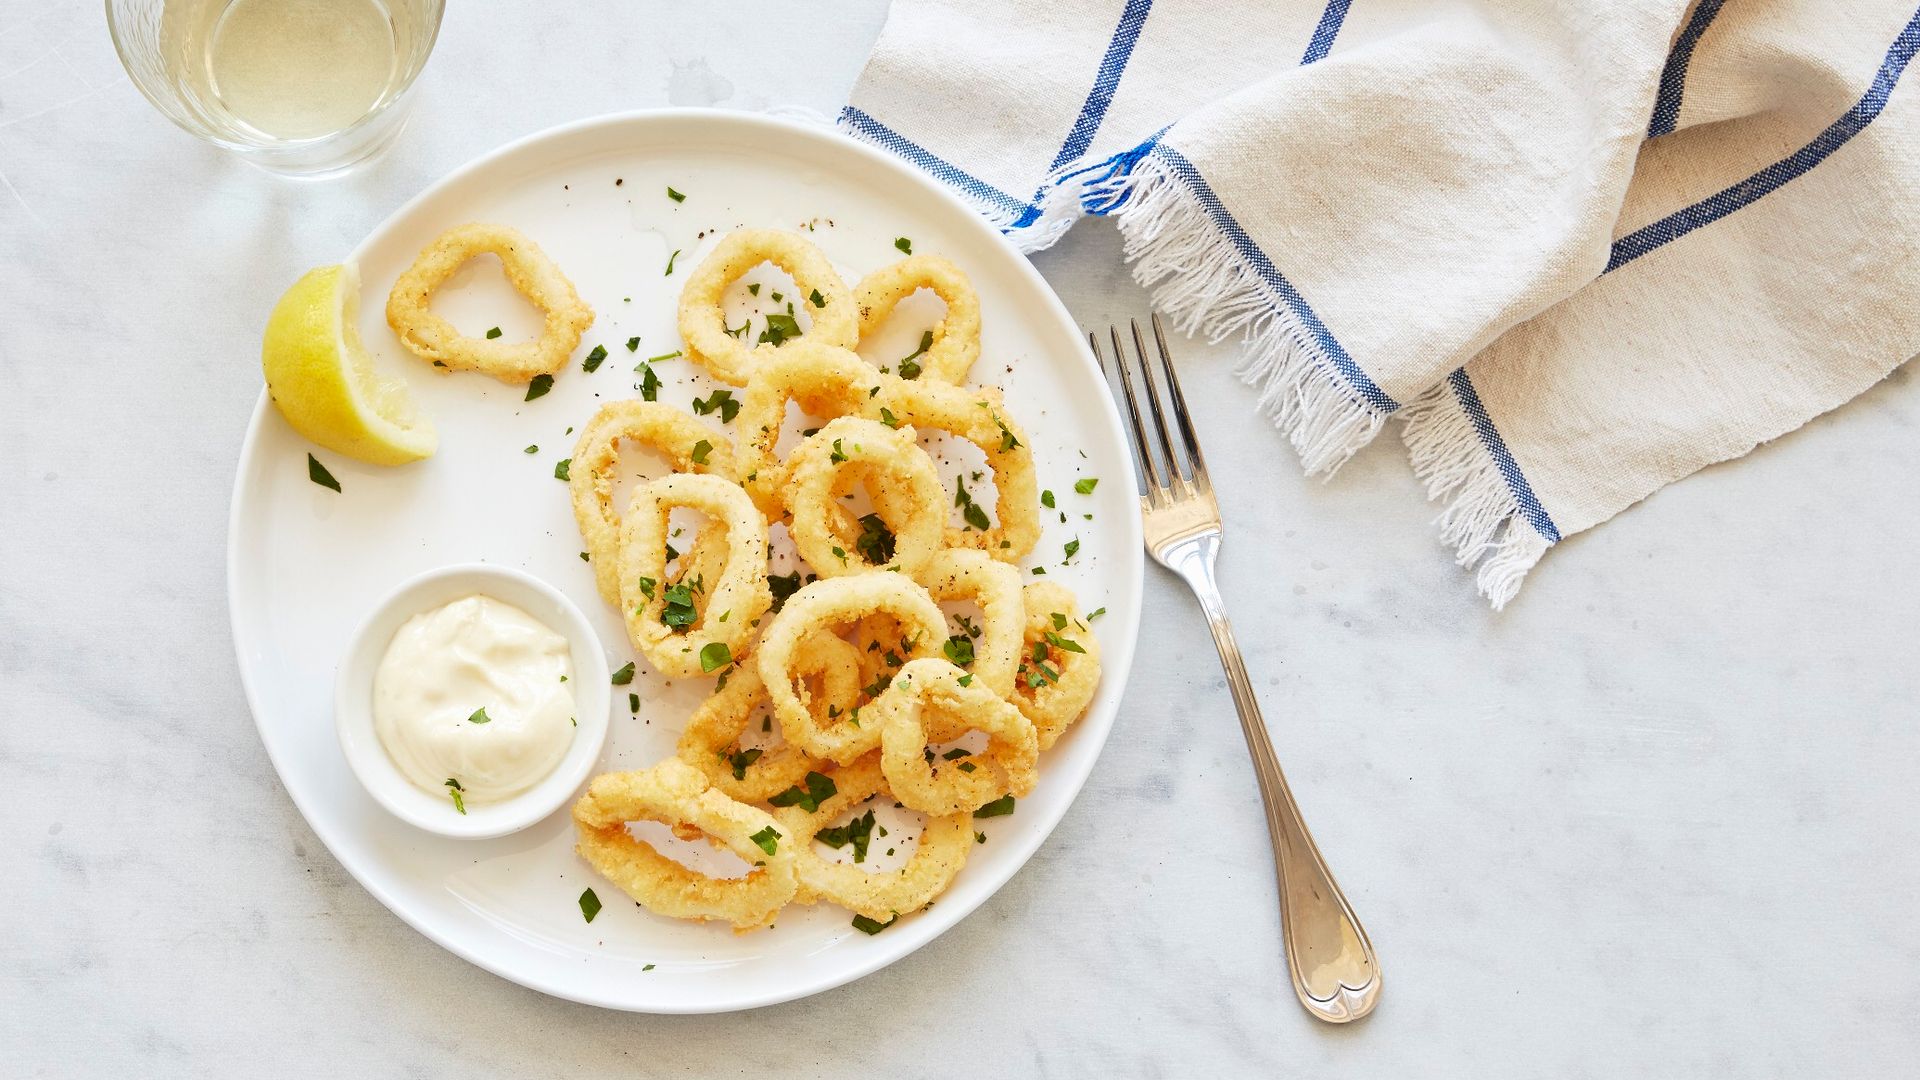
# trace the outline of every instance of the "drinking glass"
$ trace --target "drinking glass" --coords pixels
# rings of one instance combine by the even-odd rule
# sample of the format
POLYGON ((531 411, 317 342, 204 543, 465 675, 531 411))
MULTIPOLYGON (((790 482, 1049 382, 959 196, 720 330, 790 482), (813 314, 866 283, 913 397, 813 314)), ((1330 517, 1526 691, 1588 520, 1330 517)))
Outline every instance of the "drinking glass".
POLYGON ((410 89, 432 50, 443 13, 444 0, 105 0, 109 29, 122 63, 141 92, 175 124, 269 172, 302 179, 335 176, 371 159, 391 143, 404 125, 410 89))

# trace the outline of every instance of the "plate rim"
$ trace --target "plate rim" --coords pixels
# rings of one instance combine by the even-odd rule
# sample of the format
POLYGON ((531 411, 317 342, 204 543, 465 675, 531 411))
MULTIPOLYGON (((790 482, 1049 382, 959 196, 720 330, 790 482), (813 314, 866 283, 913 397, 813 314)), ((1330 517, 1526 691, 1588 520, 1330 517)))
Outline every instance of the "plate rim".
MULTIPOLYGON (((579 991, 566 983, 507 968, 482 951, 455 942, 342 855, 329 831, 318 824, 305 801, 288 785, 283 764, 267 734, 260 694, 243 650, 237 588, 241 573, 238 540, 242 524, 243 486, 271 411, 269 393, 263 385, 248 421, 235 469, 228 514, 225 578, 229 632, 242 689, 258 737, 281 788, 314 836, 356 883, 406 925, 449 953, 509 982, 552 997, 606 1009, 646 1015, 716 1014, 762 1008, 808 997, 849 984, 909 956, 951 930, 1004 888, 1030 861, 1078 800, 1106 749, 1136 657, 1143 602, 1136 602, 1107 653, 1124 641, 1124 666, 1117 672, 1103 664, 1103 680, 1112 680, 1112 713, 1084 773, 1073 779, 1073 792, 1047 820, 1025 834, 1016 856, 974 903, 920 939, 901 938, 902 946, 877 951, 836 973, 723 1002, 647 1003, 603 1000, 579 991)), ((696 121, 771 131, 833 146, 946 203, 974 231, 1009 253, 1027 290, 1080 342, 1082 329, 1032 261, 953 192, 903 161, 827 126, 770 114, 725 109, 668 107, 602 113, 533 131, 471 158, 427 184, 372 226, 341 261, 357 263, 368 242, 425 202, 479 170, 541 142, 560 139, 594 128, 696 121)), ((1132 555, 1114 570, 1115 576, 1144 601, 1145 552, 1139 516, 1125 513, 1120 526, 1126 533, 1122 547, 1132 555)), ((1099 396, 1109 424, 1127 452, 1126 435, 1111 393, 1099 396)), ((1105 371, 1083 345, 1075 354, 1102 385, 1108 385, 1105 371)))

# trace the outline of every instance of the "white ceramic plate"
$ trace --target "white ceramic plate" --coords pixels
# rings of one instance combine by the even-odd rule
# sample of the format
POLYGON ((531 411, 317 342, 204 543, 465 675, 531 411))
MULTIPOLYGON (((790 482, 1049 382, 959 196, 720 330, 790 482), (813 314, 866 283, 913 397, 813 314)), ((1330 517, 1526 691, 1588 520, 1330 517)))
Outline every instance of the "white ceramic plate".
MULTIPOLYGON (((308 481, 305 443, 261 397, 242 452, 230 522, 229 595, 240 671, 263 741, 294 802, 333 855, 375 896, 426 936, 486 969, 545 993, 603 1006, 656 1013, 711 1012, 773 1004, 837 986, 907 955, 972 911, 1015 873, 1047 837, 1085 781, 1109 733, 1132 657, 1140 608, 1142 549, 1129 458, 1107 388, 1069 315, 1024 257, 938 185, 895 159, 827 131, 757 116, 700 110, 610 115, 516 141, 454 173, 397 211, 352 253, 364 284, 358 326, 379 367, 404 374, 441 433, 439 453, 422 463, 389 470, 318 452, 344 488, 339 494, 308 481), (401 580, 441 565, 481 560, 520 568, 558 587, 593 619, 613 670, 633 659, 618 618, 598 598, 556 466, 599 403, 635 395, 635 361, 680 348, 673 320, 680 284, 721 234, 740 225, 805 229, 850 281, 897 258, 896 238, 955 260, 973 279, 984 311, 983 354, 972 377, 1004 386, 1009 409, 1029 432, 1042 483, 1059 502, 1028 565, 1076 591, 1105 648, 1103 684, 1088 714, 1043 759, 1040 785, 1011 815, 976 822, 987 839, 937 905, 868 937, 834 906, 790 907, 773 930, 751 934, 657 917, 635 905, 576 858, 565 812, 502 839, 460 840, 431 835, 390 816, 357 783, 333 734, 333 679, 355 625, 401 580), (440 376, 405 354, 383 322, 384 297, 401 270, 442 229, 471 220, 512 224, 536 240, 566 271, 599 318, 548 396, 526 403, 523 390, 476 375, 440 376), (589 925, 577 897, 591 886, 606 906, 589 925), (580 360, 597 343, 610 354, 594 374, 580 360), (1080 477, 1101 479, 1090 496, 1073 491, 1080 477), (1063 566, 1064 545, 1078 538, 1079 553, 1063 566)), ((684 718, 711 682, 665 683, 640 664, 638 716, 616 691, 602 769, 640 768, 670 754, 684 718)), ((493 268, 476 262, 454 276, 435 306, 468 333, 530 334, 539 323, 493 268)), ((882 365, 907 355, 939 308, 909 304, 861 352, 882 365)), ((683 405, 718 386, 682 359, 659 363, 660 401, 683 405)), ((778 283, 769 278, 758 299, 737 288, 730 310, 765 302, 778 283)), ((913 830, 895 819, 888 846, 906 846, 913 830)))

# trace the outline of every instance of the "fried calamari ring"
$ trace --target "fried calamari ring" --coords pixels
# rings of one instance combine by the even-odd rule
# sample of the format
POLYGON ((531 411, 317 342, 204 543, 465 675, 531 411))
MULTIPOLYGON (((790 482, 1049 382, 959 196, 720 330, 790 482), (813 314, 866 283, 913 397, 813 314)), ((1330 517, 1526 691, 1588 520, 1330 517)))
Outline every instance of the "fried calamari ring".
POLYGON ((620 518, 613 505, 618 456, 623 441, 635 443, 664 455, 676 473, 707 473, 732 479, 733 455, 731 440, 709 429, 689 413, 673 407, 645 401, 625 400, 605 403, 583 429, 569 466, 569 485, 575 517, 590 556, 601 596, 610 604, 619 605, 617 559, 620 518))
POLYGON ((711 788, 700 772, 672 757, 645 771, 604 774, 595 778, 572 810, 578 833, 577 851, 592 867, 644 907, 658 914, 684 919, 728 921, 739 932, 768 926, 797 891, 795 844, 782 825, 765 811, 733 800, 711 788), (626 823, 634 820, 660 821, 686 840, 702 834, 755 866, 744 878, 712 878, 679 863, 629 833, 626 823))
POLYGON ((898 428, 855 417, 841 417, 829 422, 789 454, 784 499, 789 511, 789 531, 798 554, 823 578, 877 570, 897 571, 913 577, 938 550, 945 525, 946 498, 937 470, 929 456, 917 445, 912 428, 898 428), (860 476, 875 493, 886 491, 885 499, 876 497, 876 514, 885 530, 860 536, 843 535, 848 516, 835 497, 842 465, 861 469, 860 476))
POLYGON ((873 573, 815 581, 792 595, 766 628, 759 647, 758 666, 786 740, 810 754, 846 765, 879 745, 879 729, 850 712, 843 716, 832 716, 838 723, 821 724, 795 684, 800 644, 806 635, 857 621, 874 614, 889 614, 902 623, 911 657, 936 654, 946 636, 945 617, 920 586, 896 573, 873 573))
POLYGON ((394 284, 386 306, 387 321, 404 346, 420 358, 447 369, 480 371, 508 383, 527 383, 537 375, 555 373, 567 363, 585 330, 593 324, 594 313, 551 259, 530 239, 510 227, 475 223, 452 227, 429 244, 394 284), (467 337, 429 308, 433 292, 470 259, 485 252, 498 256, 510 284, 544 313, 542 336, 530 343, 467 337))
MULTIPOLYGON (((981 318, 979 300, 966 275, 952 262, 938 254, 915 255, 869 274, 854 287, 860 318, 859 335, 866 337, 889 317, 899 302, 924 287, 939 296, 946 306, 946 315, 931 328, 931 346, 915 360, 921 369, 918 378, 952 384, 961 383, 980 352, 981 318)), ((902 364, 901 378, 914 378, 902 364)))
POLYGON ((927 429, 946 431, 979 447, 991 469, 997 493, 995 516, 998 520, 986 529, 947 527, 943 543, 946 548, 979 548, 998 560, 1016 564, 1033 550, 1041 532, 1036 471, 1027 437, 1006 412, 997 389, 889 379, 866 403, 862 415, 912 426, 924 434, 927 429))
POLYGON ((968 668, 984 686, 1003 699, 1012 693, 1023 644, 1021 639, 1028 618, 1018 569, 993 559, 983 552, 969 549, 946 549, 933 556, 916 577, 936 602, 972 600, 980 609, 979 635, 963 635, 974 658, 968 668))
POLYGON ((819 830, 847 811, 888 792, 878 763, 871 755, 830 774, 838 791, 811 813, 796 805, 774 813, 793 840, 799 889, 796 900, 805 904, 823 899, 879 922, 889 922, 893 917, 917 911, 944 891, 963 867, 975 842, 970 817, 961 813, 928 818, 910 860, 897 870, 868 872, 859 865, 832 861, 822 856, 811 843, 819 830))
POLYGON ((824 255, 799 234, 767 229, 741 229, 730 234, 693 270, 681 295, 677 322, 689 356, 720 381, 741 387, 771 357, 799 340, 851 348, 858 336, 855 307, 847 287, 824 255), (812 324, 803 335, 777 344, 769 342, 749 346, 727 332, 721 301, 726 288, 762 262, 772 263, 792 277, 796 296, 809 299, 802 305, 812 324), (811 302, 812 295, 819 295, 821 303, 811 302))
POLYGON ((1053 582, 1035 582, 1024 588, 1025 627, 1023 652, 1011 701, 1034 726, 1041 750, 1049 749, 1066 729, 1082 715, 1095 692, 1101 675, 1100 645, 1089 627, 1076 614, 1076 598, 1070 590, 1053 582))
POLYGON ((621 524, 616 565, 622 612, 630 640, 663 676, 680 678, 714 674, 741 660, 751 648, 756 624, 772 604, 767 578, 767 523, 740 487, 716 475, 673 474, 634 489, 621 524), (666 576, 668 518, 673 507, 692 507, 725 526, 728 551, 723 570, 715 577, 669 584, 666 576))
MULTIPOLYGON (((740 750, 739 739, 756 710, 769 700, 765 687, 753 665, 747 665, 732 673, 725 685, 703 703, 689 719, 676 747, 679 758, 702 772, 713 787, 738 800, 760 803, 799 783, 808 772, 826 769, 828 763, 812 758, 791 742, 756 753, 740 750)), ((816 633, 804 640, 796 657, 794 673, 809 689, 810 707, 828 707, 847 713, 856 705, 862 681, 858 657, 852 645, 832 634, 816 633)))
POLYGON ((1036 783, 1037 741, 1032 724, 1013 706, 945 659, 930 658, 911 661, 900 670, 884 693, 866 708, 865 716, 880 729, 883 771, 896 800, 905 806, 932 815, 970 813, 1007 792, 1024 798, 1036 783), (930 742, 945 740, 931 732, 958 733, 959 729, 984 731, 990 739, 985 753, 959 759, 977 765, 971 771, 929 753, 930 742))
POLYGON ((768 518, 779 519, 785 511, 781 493, 787 472, 776 451, 789 403, 796 403, 803 412, 827 421, 845 415, 859 415, 869 400, 876 396, 887 377, 849 350, 800 339, 785 346, 755 373, 740 398, 742 406, 735 429, 745 434, 735 456, 736 476, 768 518))

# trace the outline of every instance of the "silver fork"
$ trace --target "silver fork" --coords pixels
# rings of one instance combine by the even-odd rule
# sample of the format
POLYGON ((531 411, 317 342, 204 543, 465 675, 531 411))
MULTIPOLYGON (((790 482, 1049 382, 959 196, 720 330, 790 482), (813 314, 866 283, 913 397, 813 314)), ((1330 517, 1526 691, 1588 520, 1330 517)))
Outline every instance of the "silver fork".
MULTIPOLYGON (((1114 360, 1111 376, 1117 380, 1136 441, 1146 545, 1156 561, 1183 577, 1202 605, 1225 670, 1257 776, 1270 835, 1279 888, 1281 924, 1293 985, 1303 1006, 1318 1019, 1341 1024, 1367 1015, 1376 1003, 1381 983, 1378 963, 1368 937, 1336 883, 1303 822, 1283 774, 1231 628, 1215 578, 1215 564, 1223 526, 1158 314, 1151 319, 1156 344, 1186 460, 1176 451, 1138 322, 1130 324, 1134 351, 1130 358, 1116 326, 1110 329, 1114 360), (1137 369, 1160 452, 1149 439, 1135 387, 1137 369)), ((1096 334, 1087 338, 1104 369, 1108 364, 1096 334)))

